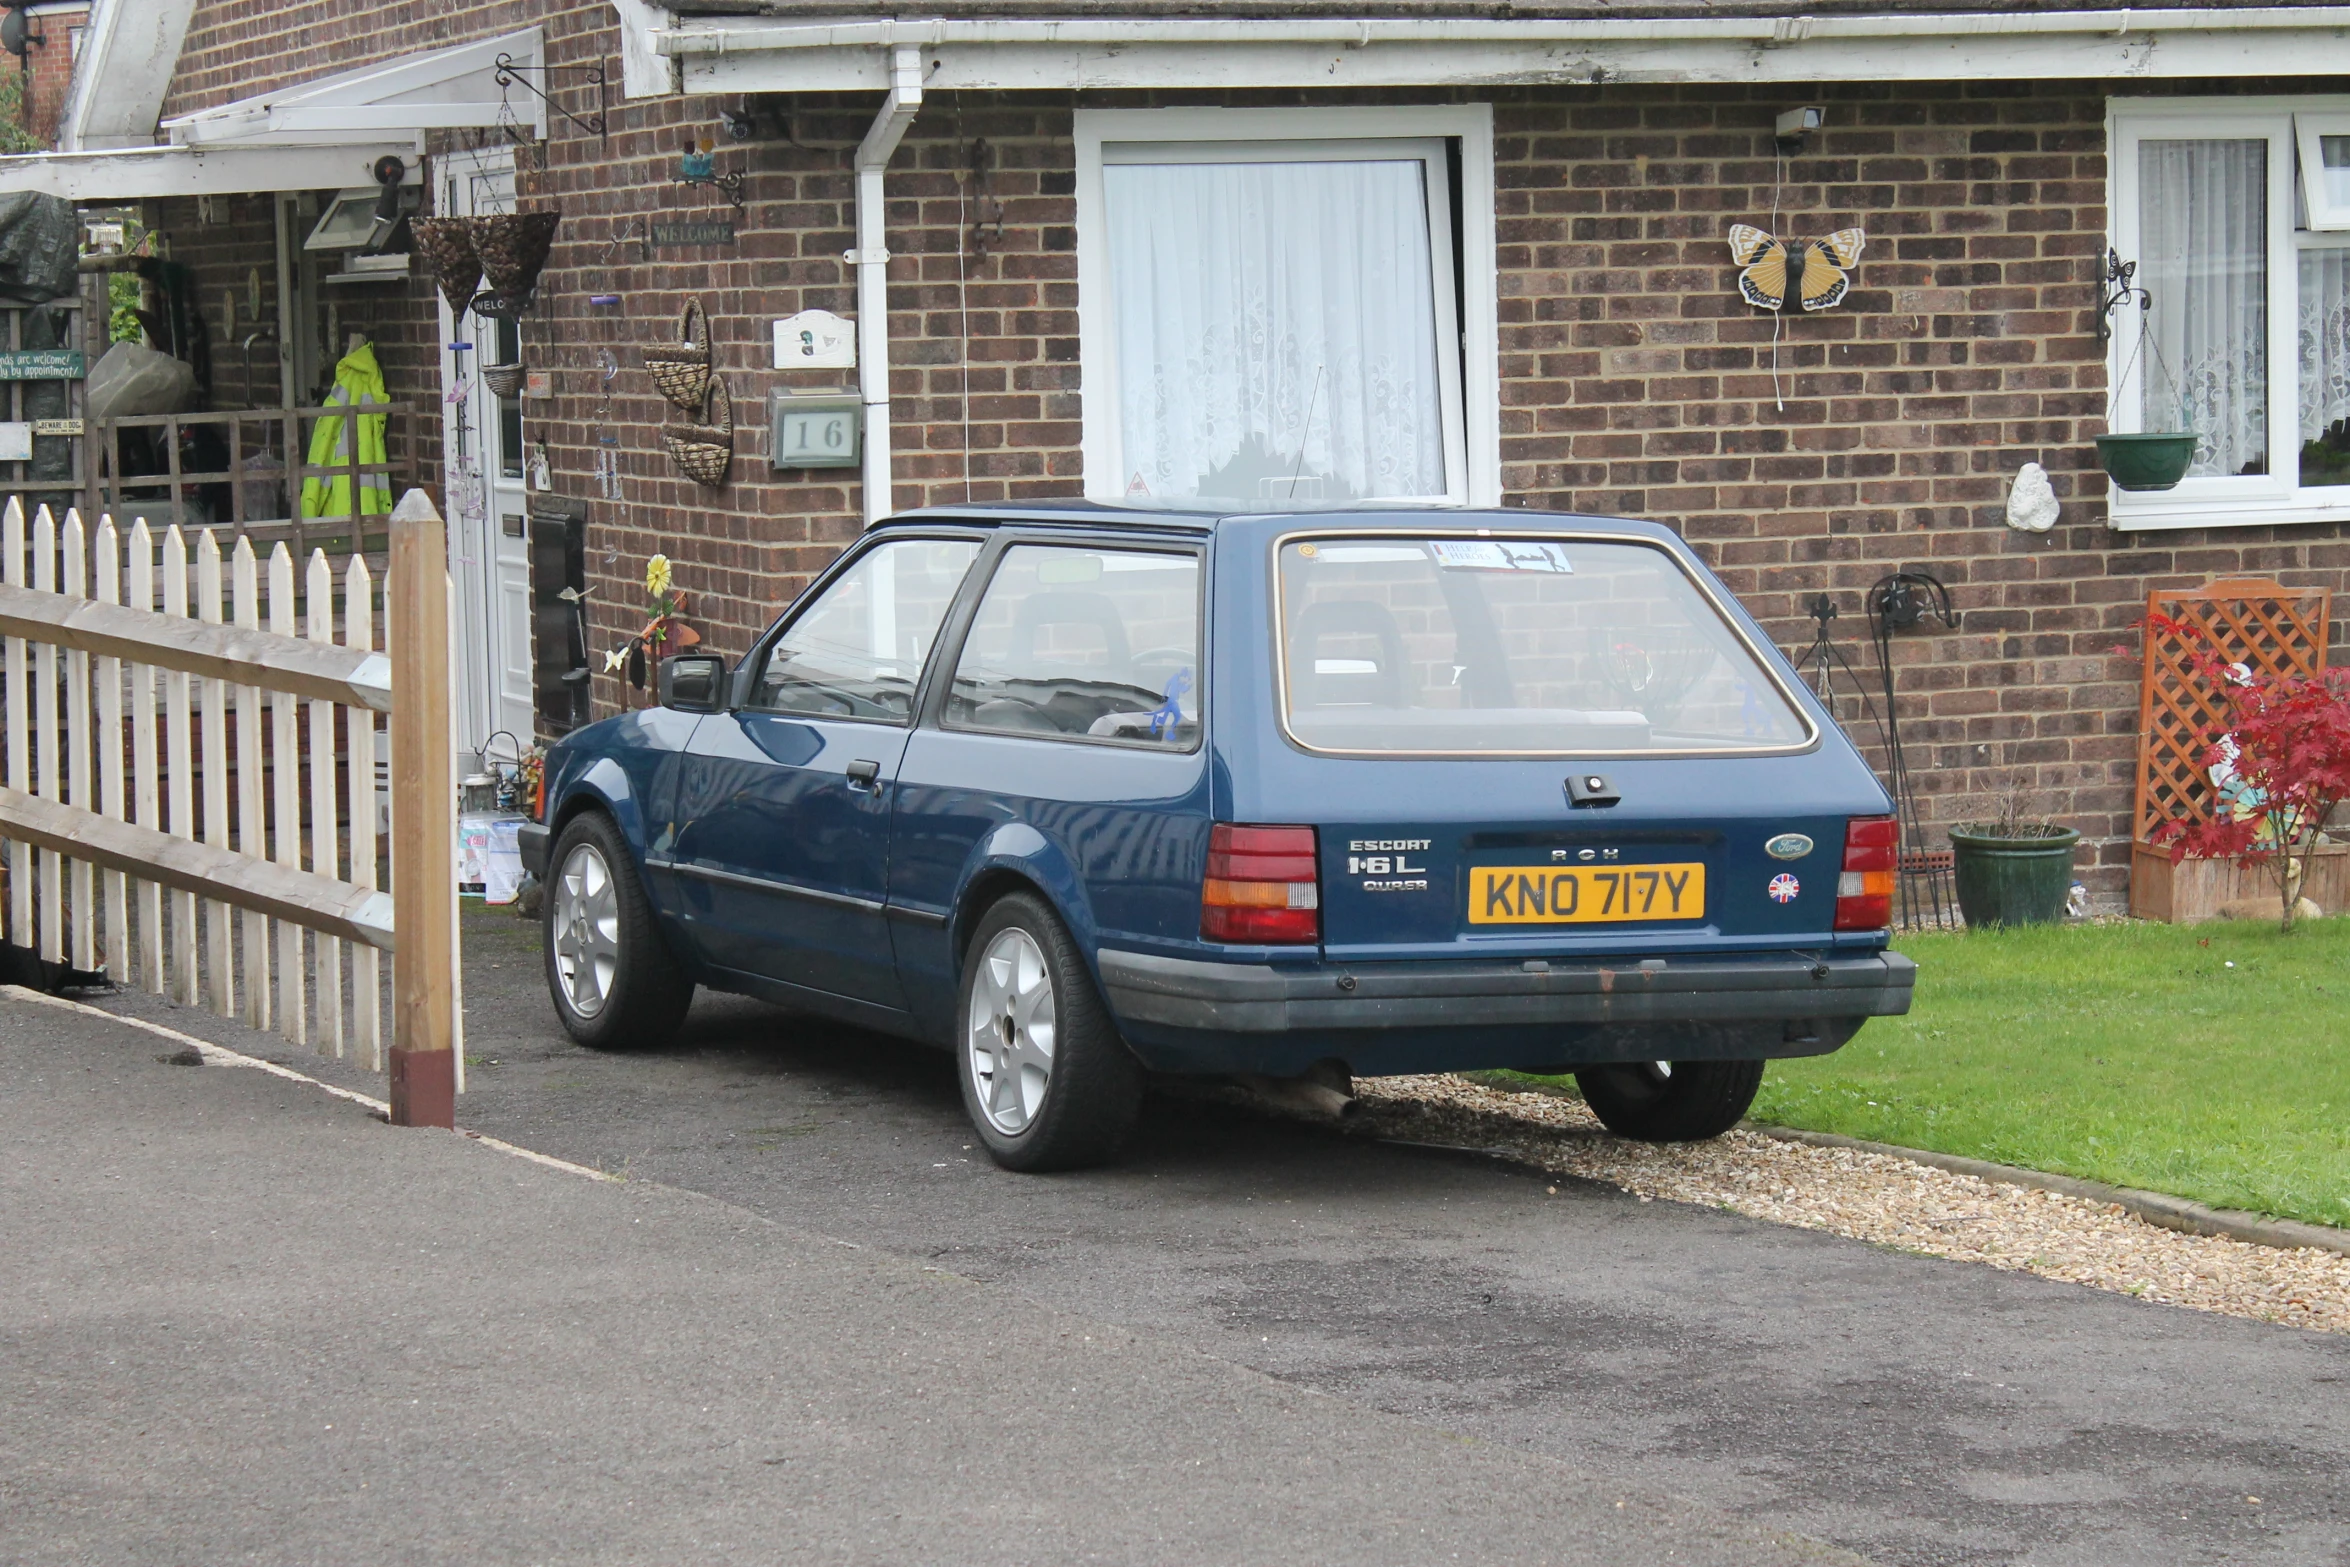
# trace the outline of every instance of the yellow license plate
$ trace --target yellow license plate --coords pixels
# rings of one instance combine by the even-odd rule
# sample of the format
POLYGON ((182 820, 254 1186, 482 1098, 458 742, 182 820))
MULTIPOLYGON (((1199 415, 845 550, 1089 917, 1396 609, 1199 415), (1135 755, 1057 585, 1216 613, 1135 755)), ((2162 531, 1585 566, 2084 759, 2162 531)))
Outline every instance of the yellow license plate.
POLYGON ((1472 868, 1470 878, 1468 917, 1471 925, 1583 923, 1703 918, 1705 911, 1705 867, 1695 862, 1601 867, 1511 866, 1472 868))

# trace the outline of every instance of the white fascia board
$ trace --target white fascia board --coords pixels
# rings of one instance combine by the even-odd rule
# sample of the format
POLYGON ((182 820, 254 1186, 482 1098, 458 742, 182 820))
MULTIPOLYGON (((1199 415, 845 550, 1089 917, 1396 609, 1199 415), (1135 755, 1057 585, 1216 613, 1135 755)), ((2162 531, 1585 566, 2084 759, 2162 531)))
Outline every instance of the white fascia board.
POLYGON ((0 157, 0 194, 38 191, 79 203, 121 202, 177 196, 262 193, 365 186, 371 182, 370 166, 380 157, 393 154, 413 163, 422 157, 422 139, 413 136, 325 146, 268 145, 213 149, 168 146, 0 157))
POLYGON ((542 138, 547 134, 545 102, 531 87, 542 87, 543 33, 535 27, 491 38, 410 55, 394 61, 300 83, 166 121, 162 127, 174 144, 197 145, 289 138, 314 141, 329 136, 371 136, 386 131, 490 127, 506 113, 542 138), (524 69, 512 87, 502 92, 493 81, 502 56, 524 69))
POLYGON ((157 120, 174 74, 195 0, 94 0, 59 121, 58 148, 67 152, 153 144, 157 120))
POLYGON ((672 96, 682 92, 678 63, 655 50, 653 38, 672 24, 671 15, 645 0, 611 0, 617 23, 621 44, 623 97, 630 99, 672 96))
POLYGON ((1879 17, 1638 19, 1595 21, 1212 19, 954 20, 818 23, 728 20, 656 30, 648 43, 681 66, 681 90, 690 93, 877 89, 886 85, 881 47, 909 43, 938 51, 930 90, 1205 87, 1262 88, 1591 83, 1597 81, 1812 83, 1831 80, 2136 79, 2294 75, 2350 49, 2350 8, 2303 6, 2234 11, 2132 11, 1879 17))

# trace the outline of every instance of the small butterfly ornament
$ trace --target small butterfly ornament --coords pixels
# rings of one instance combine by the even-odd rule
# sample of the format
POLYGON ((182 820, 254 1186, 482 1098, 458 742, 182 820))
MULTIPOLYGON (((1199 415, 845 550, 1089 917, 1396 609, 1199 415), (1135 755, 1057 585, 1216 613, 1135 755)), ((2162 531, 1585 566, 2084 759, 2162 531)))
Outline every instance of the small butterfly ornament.
POLYGON ((1783 308, 1791 291, 1797 295, 1804 310, 1815 311, 1831 307, 1843 300, 1851 284, 1846 270, 1857 265, 1867 238, 1860 228, 1843 229, 1816 240, 1782 240, 1757 227, 1739 223, 1730 229, 1729 242, 1734 262, 1742 268, 1738 288, 1749 305, 1775 311, 1783 308))

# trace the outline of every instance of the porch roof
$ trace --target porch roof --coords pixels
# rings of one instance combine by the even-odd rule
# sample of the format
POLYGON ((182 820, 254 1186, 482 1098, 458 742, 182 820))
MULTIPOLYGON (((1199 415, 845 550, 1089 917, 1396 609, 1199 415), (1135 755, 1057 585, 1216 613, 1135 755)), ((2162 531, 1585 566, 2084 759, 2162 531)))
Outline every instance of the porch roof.
POLYGON ((326 76, 163 121, 160 128, 172 144, 191 146, 348 143, 449 128, 487 128, 508 122, 542 140, 547 133, 544 100, 531 90, 544 65, 543 34, 535 26, 500 36, 413 54, 400 59, 326 76), (515 85, 501 85, 502 74, 515 85))
POLYGON ((422 149, 420 136, 321 146, 249 145, 215 148, 164 145, 0 157, 0 194, 27 192, 50 194, 76 202, 124 202, 170 196, 243 194, 352 187, 372 184, 371 166, 376 159, 390 153, 413 163, 422 149))
POLYGON ((546 135, 544 101, 523 83, 544 66, 543 34, 535 27, 302 82, 162 122, 166 142, 0 157, 0 193, 39 192, 92 203, 168 196, 260 193, 369 185, 375 160, 391 154, 415 165, 424 149, 423 134, 429 129, 488 128, 510 122, 538 137, 546 135), (501 73, 517 81, 510 89, 499 84, 501 73))

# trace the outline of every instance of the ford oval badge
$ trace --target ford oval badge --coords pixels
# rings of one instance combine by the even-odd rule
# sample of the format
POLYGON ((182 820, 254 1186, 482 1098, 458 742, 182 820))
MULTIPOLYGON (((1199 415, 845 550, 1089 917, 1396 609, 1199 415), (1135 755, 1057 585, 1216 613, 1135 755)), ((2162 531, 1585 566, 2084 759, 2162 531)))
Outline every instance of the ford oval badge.
POLYGON ((1765 845, 1766 851, 1771 857, 1782 860, 1795 860, 1808 855, 1815 847, 1813 839, 1803 834, 1789 832, 1772 837, 1765 845))

